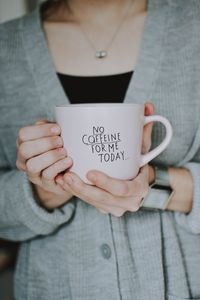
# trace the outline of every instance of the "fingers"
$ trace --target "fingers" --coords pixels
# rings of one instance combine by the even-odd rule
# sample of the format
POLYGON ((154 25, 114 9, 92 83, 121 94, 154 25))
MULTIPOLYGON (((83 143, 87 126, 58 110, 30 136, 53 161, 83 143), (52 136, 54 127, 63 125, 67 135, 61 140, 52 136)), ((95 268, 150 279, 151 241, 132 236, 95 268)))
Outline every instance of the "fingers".
POLYGON ((29 159, 33 157, 54 149, 59 148, 63 146, 63 141, 61 137, 59 136, 55 136, 51 137, 46 137, 35 140, 28 141, 21 143, 21 144, 18 149, 18 160, 22 162, 22 163, 29 159))
POLYGON ((97 187, 86 184, 75 174, 71 172, 70 173, 68 172, 63 176, 63 180, 62 184, 63 188, 70 192, 77 197, 89 204, 108 213, 112 213, 113 215, 120 216, 127 210, 121 207, 120 206, 120 202, 116 199, 110 194, 105 191, 100 189, 97 187))
POLYGON ((70 157, 66 157, 66 158, 60 160, 55 163, 49 167, 42 171, 41 177, 43 182, 50 182, 54 180, 59 173, 63 172, 72 166, 73 162, 71 158, 70 157))
MULTIPOLYGON (((40 119, 42 120, 38 120, 35 124, 36 125, 42 125, 48 123, 49 123, 49 121, 45 119, 40 119)), ((19 146, 22 141, 20 141, 19 134, 18 135, 16 142, 17 150, 19 147, 19 146)))
POLYGON ((18 140, 17 144, 19 145, 23 142, 39 139, 45 137, 55 136, 60 134, 61 132, 60 127, 55 123, 44 123, 46 124, 41 124, 24 127, 20 129, 18 136, 18 140))
POLYGON ((89 171, 87 175, 88 179, 96 186, 110 193, 115 196, 120 197, 143 197, 144 189, 146 192, 147 184, 147 180, 144 175, 143 172, 138 175, 135 179, 131 180, 121 180, 110 177, 103 173, 98 171, 89 171))
MULTIPOLYGON (((58 181, 63 187, 65 189, 84 201, 94 206, 99 209, 101 209, 112 214, 116 216, 120 216, 124 214, 124 212, 129 211, 136 212, 140 207, 141 199, 146 192, 144 190, 137 192, 141 194, 138 194, 134 197, 131 191, 121 192, 119 187, 117 187, 118 193, 119 194, 116 196, 110 193, 110 191, 113 181, 110 181, 109 192, 104 189, 108 186, 105 186, 106 179, 104 181, 104 185, 100 183, 100 186, 93 186, 86 184, 75 174, 71 172, 67 172, 63 177, 63 182, 60 177, 58 181), (130 194, 132 196, 126 196, 130 194), (123 197, 118 195, 123 195, 123 197), (102 185, 104 188, 103 190, 102 185)), ((141 177, 145 175, 141 174, 141 177)), ((116 186, 116 181, 115 184, 116 186)))
POLYGON ((60 133, 60 129, 58 125, 54 123, 48 123, 48 120, 38 120, 34 126, 28 126, 20 129, 16 143, 18 150, 16 165, 18 169, 22 171, 26 171, 26 161, 33 157, 49 151, 53 149, 59 148, 63 146, 63 142, 62 137, 58 136, 60 133))
POLYGON ((67 172, 63 177, 63 186, 64 188, 66 183, 67 187, 70 187, 71 191, 73 191, 73 194, 86 202, 91 204, 97 201, 103 202, 103 199, 109 198, 110 196, 108 193, 102 190, 101 192, 99 188, 86 184, 75 174, 71 172, 67 172))
POLYGON ((104 191, 97 188, 97 187, 86 184, 75 174, 70 172, 71 173, 67 172, 61 179, 61 176, 59 175, 56 181, 61 184, 64 189, 77 197, 81 199, 85 202, 93 206, 99 210, 101 212, 105 214, 111 213, 113 215, 117 217, 122 216, 126 210, 126 209, 119 207, 121 206, 116 206, 116 200, 112 199, 113 197, 114 196, 110 195, 104 191))
POLYGON ((102 189, 105 190, 115 196, 118 196, 127 197, 131 195, 132 195, 132 191, 130 191, 130 182, 123 180, 119 180, 111 177, 107 175, 102 172, 96 171, 89 171, 87 175, 87 178, 96 186, 97 186, 102 189))
POLYGON ((51 123, 47 120, 39 120, 32 126, 28 126, 20 129, 16 143, 18 150, 18 157, 16 163, 17 168, 26 172, 29 179, 34 185, 41 203, 46 208, 52 209, 58 207, 72 198, 72 194, 62 189, 55 181, 56 176, 57 176, 72 166, 72 162, 71 158, 67 157, 67 153, 63 146, 63 139, 59 136, 61 132, 60 128, 56 123, 51 123))
MULTIPOLYGON (((153 126, 153 122, 150 123, 144 126, 143 132, 142 147, 142 154, 144 154, 148 152, 151 146, 151 137, 153 126)), ((149 116, 154 114, 154 107, 152 103, 146 103, 145 106, 145 116, 149 116)))
POLYGON ((46 169, 47 168, 58 161, 65 158, 67 155, 66 151, 64 148, 60 148, 58 149, 52 150, 35 157, 32 158, 27 161, 26 166, 27 173, 30 179, 31 177, 32 179, 39 176, 42 170, 46 169))
POLYGON ((16 163, 16 167, 21 171, 25 172, 26 170, 26 164, 21 162, 21 161, 17 159, 16 163))
POLYGON ((154 114, 155 113, 155 109, 153 103, 149 102, 146 102, 145 105, 145 116, 149 116, 154 114))

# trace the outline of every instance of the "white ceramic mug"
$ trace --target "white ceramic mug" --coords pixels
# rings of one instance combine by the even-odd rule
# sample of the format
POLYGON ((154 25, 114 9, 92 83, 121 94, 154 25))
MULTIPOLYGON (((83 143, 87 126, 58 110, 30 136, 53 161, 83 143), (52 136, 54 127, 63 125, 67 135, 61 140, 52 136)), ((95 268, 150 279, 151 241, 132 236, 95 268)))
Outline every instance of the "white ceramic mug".
POLYGON ((79 175, 83 181, 90 184, 86 176, 88 170, 98 170, 103 172, 112 177, 120 179, 133 179, 138 173, 139 169, 161 153, 168 145, 172 137, 172 128, 168 120, 162 116, 157 115, 144 117, 144 106, 139 104, 131 103, 104 103, 98 104, 94 103, 92 104, 73 104, 56 107, 56 120, 61 129, 61 135, 64 141, 64 146, 67 151, 69 156, 73 158, 73 165, 70 170, 79 175), (166 129, 166 136, 160 145, 146 154, 141 154, 143 126, 151 121, 157 121, 162 123, 166 129))

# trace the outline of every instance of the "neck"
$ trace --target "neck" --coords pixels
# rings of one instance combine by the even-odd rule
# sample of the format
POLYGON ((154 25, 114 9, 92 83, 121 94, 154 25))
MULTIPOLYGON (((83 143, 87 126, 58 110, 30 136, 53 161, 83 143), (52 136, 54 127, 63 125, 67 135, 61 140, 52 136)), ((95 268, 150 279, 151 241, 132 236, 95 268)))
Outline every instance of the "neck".
MULTIPOLYGON (((133 9, 132 13, 136 13, 141 12, 146 10, 147 0, 67 0, 67 5, 60 7, 57 15, 60 20, 69 20, 78 19, 81 23, 88 22, 89 19, 93 23, 98 23, 108 22, 108 20, 120 19, 124 12, 125 7, 131 6, 131 3, 133 9)), ((130 13, 131 16, 131 10, 130 13)))
POLYGON ((82 12, 83 16, 85 14, 91 14, 95 13, 95 14, 99 13, 100 14, 104 13, 108 11, 113 12, 117 12, 119 11, 128 3, 130 3, 138 0, 68 0, 69 5, 72 9, 73 7, 73 11, 82 12))

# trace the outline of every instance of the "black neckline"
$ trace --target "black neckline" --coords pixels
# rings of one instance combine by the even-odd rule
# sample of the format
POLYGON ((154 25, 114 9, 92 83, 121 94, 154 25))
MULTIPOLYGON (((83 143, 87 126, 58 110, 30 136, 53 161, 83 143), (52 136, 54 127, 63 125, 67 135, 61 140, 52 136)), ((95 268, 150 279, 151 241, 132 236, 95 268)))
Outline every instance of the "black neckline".
POLYGON ((107 98, 111 102, 123 102, 125 98, 126 92, 132 76, 134 71, 129 71, 129 72, 114 74, 103 75, 85 76, 57 73, 58 78, 59 78, 67 97, 72 104, 75 103, 97 102, 100 103, 105 102, 107 98))
POLYGON ((133 71, 130 71, 126 72, 113 74, 99 75, 91 75, 87 76, 81 75, 76 75, 66 74, 58 72, 57 73, 58 76, 63 77, 73 78, 82 79, 96 78, 100 79, 98 78, 109 78, 123 76, 130 76, 135 72, 133 71))

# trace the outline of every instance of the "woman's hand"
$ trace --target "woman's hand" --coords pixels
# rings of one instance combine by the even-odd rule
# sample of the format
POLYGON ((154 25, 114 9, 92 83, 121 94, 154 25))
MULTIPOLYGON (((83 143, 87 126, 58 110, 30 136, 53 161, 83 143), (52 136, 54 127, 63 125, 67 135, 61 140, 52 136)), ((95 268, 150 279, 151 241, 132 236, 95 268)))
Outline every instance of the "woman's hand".
POLYGON ((87 176, 90 181, 94 184, 94 186, 86 184, 74 173, 66 173, 63 177, 58 179, 59 184, 61 184, 64 189, 69 190, 76 196, 91 205, 95 207, 103 213, 110 213, 113 215, 118 217, 123 215, 127 211, 136 212, 140 207, 141 200, 147 195, 149 188, 148 179, 149 177, 148 166, 146 166, 142 168, 141 167, 139 175, 133 180, 129 181, 114 179, 101 172, 97 171, 90 171, 87 176))
POLYGON ((32 182, 39 199, 41 205, 48 209, 53 209, 62 205, 66 202, 70 200, 73 195, 66 189, 64 190, 55 182, 56 176, 65 171, 72 166, 72 158, 67 157, 67 153, 63 146, 63 141, 60 136, 60 127, 54 123, 49 123, 46 121, 38 121, 35 125, 22 128, 19 132, 16 144, 17 144, 18 153, 17 158, 16 165, 19 170, 26 172, 28 179, 32 182))
MULTIPOLYGON (((137 177, 132 180, 120 180, 112 178, 101 172, 97 171, 92 171, 88 172, 87 176, 90 181, 94 184, 93 186, 86 184, 75 174, 71 172, 67 172, 63 177, 57 177, 56 181, 66 190, 70 191, 74 195, 78 197, 89 204, 93 205, 96 208, 103 213, 110 213, 113 215, 118 217, 123 215, 127 211, 135 212, 139 209, 141 204, 141 200, 146 196, 149 190, 149 183, 153 181, 152 174, 152 169, 147 165, 141 168, 137 177)), ((145 126, 143 136, 143 142, 142 153, 148 152, 151 145, 151 141, 152 123, 145 126)), ((154 110, 152 104, 148 103, 145 107, 145 115, 152 115, 154 110)))

